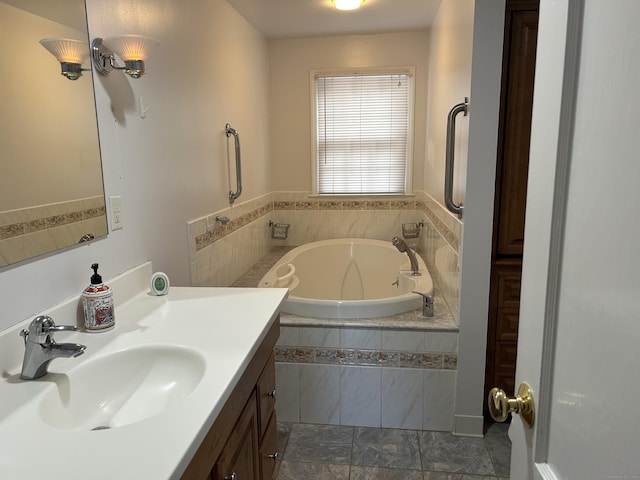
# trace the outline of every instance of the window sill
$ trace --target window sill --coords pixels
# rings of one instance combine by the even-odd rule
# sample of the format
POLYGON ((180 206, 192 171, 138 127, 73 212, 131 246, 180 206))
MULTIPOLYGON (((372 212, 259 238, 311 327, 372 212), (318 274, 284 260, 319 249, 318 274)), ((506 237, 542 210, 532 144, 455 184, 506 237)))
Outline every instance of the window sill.
POLYGON ((415 197, 415 193, 393 194, 321 194, 315 193, 313 194, 309 194, 308 198, 350 198, 348 199, 358 198, 365 199, 370 197, 378 199, 381 198, 394 198, 415 197))

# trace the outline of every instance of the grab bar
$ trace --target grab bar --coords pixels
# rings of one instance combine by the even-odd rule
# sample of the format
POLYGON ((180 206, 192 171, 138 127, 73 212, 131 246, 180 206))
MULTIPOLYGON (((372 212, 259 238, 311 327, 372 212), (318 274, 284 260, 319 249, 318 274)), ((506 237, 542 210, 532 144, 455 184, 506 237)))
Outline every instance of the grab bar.
POLYGON ((239 137, 238 132, 229 125, 231 124, 226 124, 225 129, 225 133, 227 137, 234 136, 235 153, 236 169, 236 178, 237 188, 236 192, 229 191, 229 203, 233 204, 236 199, 239 198, 242 192, 241 159, 239 137))
POLYGON ((469 109, 469 100, 466 96, 463 103, 456 104, 451 110, 448 115, 447 121, 446 144, 445 182, 445 203, 447 208, 453 213, 462 216, 464 205, 456 205, 453 200, 454 161, 455 149, 455 119, 458 114, 462 112, 467 116, 469 109))

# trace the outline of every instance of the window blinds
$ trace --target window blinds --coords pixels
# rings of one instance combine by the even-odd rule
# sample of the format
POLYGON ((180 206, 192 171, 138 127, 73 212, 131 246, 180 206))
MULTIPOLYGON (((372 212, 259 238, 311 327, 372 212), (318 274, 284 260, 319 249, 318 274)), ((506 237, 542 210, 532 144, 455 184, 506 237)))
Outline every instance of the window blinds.
POLYGON ((410 110, 410 74, 405 74, 379 75, 327 76, 316 76, 316 87, 317 188, 319 194, 402 194, 406 192, 407 184, 406 174, 409 148, 410 110))

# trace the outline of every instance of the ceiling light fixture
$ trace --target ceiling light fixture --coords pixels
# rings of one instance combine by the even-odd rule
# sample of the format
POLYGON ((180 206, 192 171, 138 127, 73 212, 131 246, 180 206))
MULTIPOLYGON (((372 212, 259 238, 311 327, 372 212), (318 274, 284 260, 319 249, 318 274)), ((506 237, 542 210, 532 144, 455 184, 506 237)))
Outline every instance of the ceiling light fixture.
POLYGON ((365 0, 331 0, 334 4, 336 9, 341 10, 354 10, 360 8, 365 2, 365 0))

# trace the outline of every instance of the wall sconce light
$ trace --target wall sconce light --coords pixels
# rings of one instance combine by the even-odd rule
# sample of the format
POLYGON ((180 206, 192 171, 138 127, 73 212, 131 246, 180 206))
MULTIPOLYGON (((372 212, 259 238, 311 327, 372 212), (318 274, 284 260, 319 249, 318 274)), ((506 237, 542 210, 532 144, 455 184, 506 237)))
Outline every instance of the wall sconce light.
POLYGON ((120 70, 124 70, 125 73, 133 78, 140 78, 145 72, 145 67, 144 63, 147 58, 149 51, 159 44, 158 40, 151 37, 139 35, 124 35, 104 39, 100 38, 93 39, 91 46, 92 60, 98 73, 107 76, 113 69, 120 70), (124 61, 125 67, 116 66, 114 52, 124 61))
POLYGON ((82 71, 87 71, 90 69, 83 69, 82 64, 89 53, 86 43, 78 40, 68 39, 44 38, 38 42, 55 57, 61 65, 61 74, 70 80, 76 80, 82 76, 82 71))
POLYGON ((360 8, 365 2, 365 0, 332 0, 332 3, 334 3, 336 9, 341 10, 354 10, 360 8))

